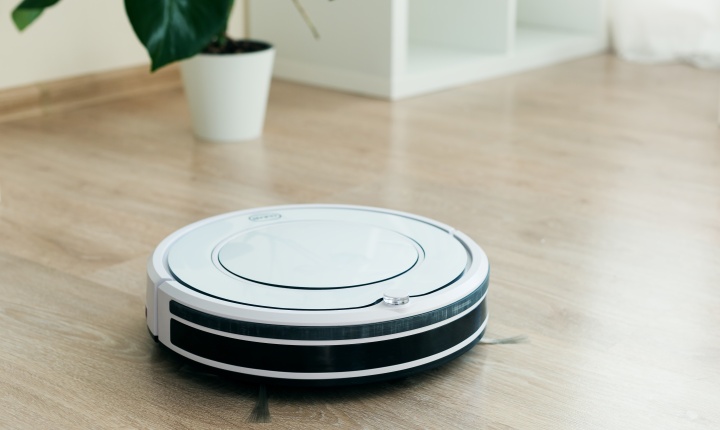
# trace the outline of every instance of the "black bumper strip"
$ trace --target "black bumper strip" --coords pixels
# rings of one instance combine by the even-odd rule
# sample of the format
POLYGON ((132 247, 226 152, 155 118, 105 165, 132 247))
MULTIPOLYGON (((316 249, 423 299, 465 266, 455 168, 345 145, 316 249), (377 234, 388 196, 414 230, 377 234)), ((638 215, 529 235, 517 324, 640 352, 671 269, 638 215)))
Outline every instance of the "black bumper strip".
POLYGON ((361 325, 339 326, 302 326, 276 325, 250 322, 212 315, 189 307, 174 300, 170 301, 169 309, 171 314, 198 325, 219 331, 247 336, 277 339, 298 340, 342 340, 366 338, 395 334, 428 326, 448 319, 465 311, 482 299, 488 288, 489 276, 485 281, 475 290, 463 299, 441 308, 422 314, 400 319, 361 325))
POLYGON ((173 345, 199 357, 230 365, 262 370, 301 373, 334 372, 345 372, 372 369, 401 364, 424 358, 447 350, 469 338, 478 330, 487 317, 486 301, 483 301, 480 305, 459 319, 431 330, 416 334, 382 341, 351 344, 319 346, 272 344, 236 339, 203 331, 171 318, 170 326, 170 340, 173 345))

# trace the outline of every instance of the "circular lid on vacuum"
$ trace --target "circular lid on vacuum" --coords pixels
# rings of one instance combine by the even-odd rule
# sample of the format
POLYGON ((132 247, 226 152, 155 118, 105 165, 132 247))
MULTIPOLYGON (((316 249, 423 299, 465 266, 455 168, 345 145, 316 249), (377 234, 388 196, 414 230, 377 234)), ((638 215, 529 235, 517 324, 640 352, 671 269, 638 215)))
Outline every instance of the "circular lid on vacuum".
POLYGON ((478 246, 467 237, 447 226, 425 218, 399 212, 373 208, 349 206, 297 205, 231 213, 194 223, 172 235, 157 248, 165 267, 171 277, 192 290, 219 300, 255 307, 300 311, 331 311, 363 308, 378 304, 405 305, 417 298, 440 294, 456 287, 464 290, 455 292, 449 300, 456 300, 476 289, 487 276, 488 268, 487 259, 478 246), (473 277, 469 286, 457 280, 473 277))
POLYGON ((411 239, 396 232, 370 225, 340 221, 329 222, 305 221, 301 222, 277 223, 246 231, 236 236, 221 247, 218 254, 219 263, 230 272, 241 278, 268 285, 293 288, 322 289, 356 287, 384 281, 406 272, 416 264, 420 255, 420 249, 411 239))

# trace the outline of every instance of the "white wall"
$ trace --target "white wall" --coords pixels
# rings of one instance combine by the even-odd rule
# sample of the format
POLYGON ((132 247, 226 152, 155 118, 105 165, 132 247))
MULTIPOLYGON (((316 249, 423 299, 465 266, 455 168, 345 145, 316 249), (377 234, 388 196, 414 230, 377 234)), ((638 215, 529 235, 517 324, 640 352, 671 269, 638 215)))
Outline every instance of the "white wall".
MULTIPOLYGON (((42 16, 22 33, 18 32, 11 20, 10 13, 21 0, 0 0, 0 90, 15 87, 87 74, 150 64, 147 54, 134 34, 126 16, 122 0, 65 0, 45 11, 42 16)), ((239 0, 231 19, 230 33, 235 36, 241 35, 243 22, 242 14, 243 6, 239 0)))

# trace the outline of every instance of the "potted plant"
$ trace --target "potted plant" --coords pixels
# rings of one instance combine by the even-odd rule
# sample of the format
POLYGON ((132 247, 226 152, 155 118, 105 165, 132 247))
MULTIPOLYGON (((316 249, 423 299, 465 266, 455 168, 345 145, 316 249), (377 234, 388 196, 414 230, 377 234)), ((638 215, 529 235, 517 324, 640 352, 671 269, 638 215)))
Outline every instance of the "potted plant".
MULTIPOLYGON (((135 34, 146 49, 151 59, 151 72, 180 59, 184 86, 189 103, 195 134, 204 139, 214 141, 236 141, 254 139, 262 133, 275 49, 269 43, 251 40, 232 40, 225 32, 234 0, 125 0, 125 9, 135 34)), ((13 21, 19 30, 23 30, 42 14, 45 8, 55 5, 60 0, 23 0, 12 12, 13 21)), ((292 0, 316 37, 317 32, 297 0, 292 0)))

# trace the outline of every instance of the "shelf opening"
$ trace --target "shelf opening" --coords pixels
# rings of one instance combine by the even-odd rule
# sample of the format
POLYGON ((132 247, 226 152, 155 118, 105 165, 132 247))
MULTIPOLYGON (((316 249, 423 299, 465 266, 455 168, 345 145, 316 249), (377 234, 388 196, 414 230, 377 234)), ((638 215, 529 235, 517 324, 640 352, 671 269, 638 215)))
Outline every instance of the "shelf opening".
POLYGON ((434 69, 455 68, 489 57, 506 56, 512 48, 515 20, 514 0, 447 0, 440 2, 433 0, 412 0, 407 2, 408 12, 407 62, 406 73, 410 74, 421 73, 434 69))

